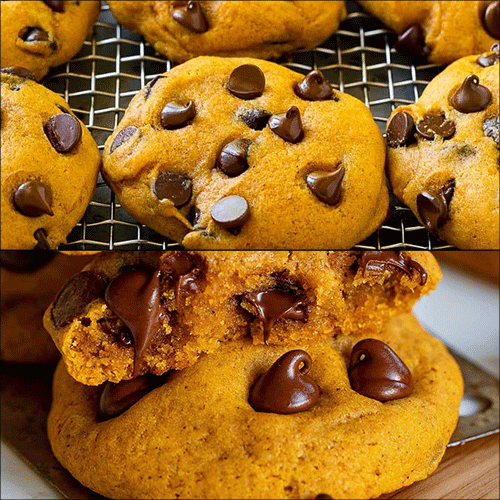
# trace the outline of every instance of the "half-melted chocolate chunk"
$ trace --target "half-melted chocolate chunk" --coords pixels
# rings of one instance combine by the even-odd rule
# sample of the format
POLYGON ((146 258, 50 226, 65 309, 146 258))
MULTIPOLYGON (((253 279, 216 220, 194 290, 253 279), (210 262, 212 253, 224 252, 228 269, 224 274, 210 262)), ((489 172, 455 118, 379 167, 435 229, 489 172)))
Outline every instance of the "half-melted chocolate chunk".
POLYGON ((138 268, 134 269, 126 269, 111 282, 106 289, 104 297, 108 306, 129 329, 134 339, 135 350, 134 371, 134 376, 138 375, 140 371, 144 354, 151 343, 156 333, 162 328, 160 310, 161 289, 160 282, 160 271, 146 268, 138 268))
POLYGON ((42 268, 52 260, 55 256, 57 252, 49 251, 19 250, 2 250, 0 253, 0 265, 4 268, 14 272, 25 273, 30 273, 42 268))
POLYGON ((61 328, 67 325, 74 319, 83 314, 90 303, 101 297, 108 283, 108 279, 103 275, 94 271, 82 271, 72 278, 57 295, 51 313, 52 322, 56 328, 61 328))
POLYGON ((358 263, 364 275, 369 274, 382 274, 387 270, 394 269, 405 274, 410 278, 416 273, 420 276, 420 285, 423 286, 427 281, 427 272, 419 263, 411 259, 411 257, 401 251, 366 251, 362 253, 358 263))
POLYGON ((363 396, 383 402, 394 400, 410 396, 413 390, 413 382, 411 372, 401 359, 387 344, 375 339, 364 339, 356 344, 351 353, 348 371, 349 378, 352 389, 363 396))
POLYGON ((262 321, 263 327, 264 341, 267 345, 272 327, 277 320, 284 319, 289 319, 303 321, 307 321, 307 307, 308 303, 305 295, 303 292, 285 288, 285 287, 263 289, 250 292, 246 292, 242 295, 242 299, 248 302, 254 307, 258 318, 262 321))
POLYGON ((293 350, 283 355, 272 365, 270 369, 257 380, 250 390, 249 403, 255 411, 282 414, 291 414, 306 411, 314 406, 319 398, 319 388, 313 379, 308 376, 312 365, 312 360, 309 354, 302 350, 293 350))

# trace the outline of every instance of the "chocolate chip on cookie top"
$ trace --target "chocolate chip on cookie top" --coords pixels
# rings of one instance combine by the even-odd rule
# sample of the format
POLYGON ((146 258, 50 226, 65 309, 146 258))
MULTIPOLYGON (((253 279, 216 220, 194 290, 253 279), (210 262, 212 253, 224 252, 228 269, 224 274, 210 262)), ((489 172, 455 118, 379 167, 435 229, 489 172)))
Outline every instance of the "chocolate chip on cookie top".
POLYGON ((483 124, 483 132, 485 136, 490 138, 494 140, 497 146, 497 149, 499 149, 499 116, 495 116, 497 117, 492 117, 485 120, 483 124))
POLYGON ((62 0, 43 0, 44 3, 55 12, 62 13, 65 11, 64 6, 64 1, 62 0))
POLYGON ((490 36, 496 39, 500 38, 500 10, 499 8, 500 4, 499 0, 494 2, 490 2, 486 9, 484 11, 482 20, 484 27, 490 36))
POLYGON ((438 136, 442 138, 443 140, 450 139, 455 135, 456 129, 455 124, 451 121, 447 120, 444 114, 427 114, 421 121, 416 124, 416 130, 421 137, 428 140, 434 140, 438 136))
POLYGON ((211 214, 212 219, 223 228, 228 229, 240 229, 250 217, 250 210, 249 205, 246 199, 240 196, 232 195, 219 200, 212 209, 211 214))
POLYGON ((249 167, 247 158, 248 156, 248 150, 251 144, 251 141, 246 139, 237 139, 225 145, 218 158, 216 167, 229 177, 237 177, 246 171, 249 167))
POLYGON ((250 391, 249 403, 255 411, 283 414, 291 414, 306 411, 315 406, 319 398, 319 388, 313 379, 308 375, 312 365, 312 360, 309 354, 302 350, 292 350, 283 355, 255 382, 250 391))
POLYGON ((492 96, 490 91, 485 87, 479 84, 479 78, 475 75, 469 75, 451 98, 451 104, 456 110, 462 113, 472 113, 482 111, 490 104, 492 96))
POLYGON ((307 301, 304 293, 293 289, 271 288, 270 288, 243 293, 242 299, 252 305, 263 325, 263 331, 264 341, 267 345, 273 324, 280 319, 288 319, 302 321, 307 321, 307 301))
POLYGON ((268 124, 270 129, 278 136, 287 142, 295 144, 301 141, 304 137, 304 131, 299 109, 295 106, 293 106, 288 109, 286 113, 271 116, 268 124))
POLYGON ((264 74, 258 66, 251 64, 244 64, 235 68, 231 74, 227 84, 227 88, 231 94, 240 99, 247 100, 252 100, 261 96, 264 91, 266 82, 264 74))
POLYGON ((192 194, 192 180, 187 176, 172 172, 162 172, 155 180, 152 186, 153 193, 160 200, 168 199, 177 207, 182 207, 190 201, 192 194))
POLYGON ((405 253, 401 251, 364 251, 361 256, 358 263, 362 270, 363 275, 376 274, 382 274, 386 271, 391 269, 399 271, 405 274, 411 279, 416 272, 419 275, 420 285, 423 286, 427 283, 427 272, 421 265, 405 253))
POLYGON ((161 113, 161 125, 168 130, 174 130, 182 128, 191 123, 196 114, 195 104, 191 101, 184 104, 182 104, 175 102, 168 103, 163 109, 161 113))
POLYGON ((311 191, 319 200, 328 205, 335 206, 339 204, 341 200, 342 186, 342 181, 345 175, 345 170, 342 166, 333 171, 315 171, 307 175, 306 180, 307 185, 311 191))
POLYGON ((172 10, 172 17, 180 24, 192 32, 200 34, 208 31, 208 23, 201 7, 197 1, 192 1, 184 2, 173 2, 174 6, 172 10))
POLYGON ((385 343, 376 339, 364 339, 354 346, 351 353, 348 370, 349 380, 353 390, 364 396, 383 402, 404 398, 410 396, 413 390, 413 382, 410 370, 394 351, 385 343))
POLYGON ((416 201, 418 214, 420 218, 429 231, 433 233, 437 233, 441 226, 447 221, 449 214, 449 206, 453 198, 455 187, 455 180, 453 179, 444 184, 438 192, 432 192, 424 191, 418 194, 416 201))
POLYGON ((333 92, 332 86, 325 78, 321 71, 315 70, 307 74, 302 81, 295 86, 295 93, 302 99, 310 101, 320 101, 332 99, 338 101, 339 99, 333 92))
POLYGON ((399 36, 398 40, 394 46, 394 49, 398 52, 402 54, 419 58, 426 57, 430 54, 430 50, 425 43, 425 37, 422 28, 418 23, 410 26, 399 36))
POLYGON ((20 185, 14 193, 13 202, 19 212, 29 217, 39 217, 44 214, 52 216, 54 215, 51 207, 52 203, 52 197, 50 188, 43 183, 37 180, 31 180, 20 185))
POLYGON ((499 49, 499 44, 495 43, 491 48, 489 52, 484 54, 478 57, 477 62, 480 66, 484 67, 488 67, 499 63, 500 54, 499 49))
POLYGON ((394 148, 410 145, 415 129, 415 123, 413 118, 409 113, 402 111, 394 115, 389 124, 386 133, 386 140, 389 147, 394 148))
POLYGON ((67 154, 71 152, 77 147, 81 140, 82 134, 82 129, 79 121, 71 115, 67 113, 63 113, 51 117, 44 127, 46 135, 54 149, 58 152, 63 154, 67 154))
POLYGON ((115 138, 112 144, 111 149, 110 151, 113 152, 122 145, 126 142, 134 135, 138 132, 138 128, 134 126, 128 126, 119 133, 115 138))

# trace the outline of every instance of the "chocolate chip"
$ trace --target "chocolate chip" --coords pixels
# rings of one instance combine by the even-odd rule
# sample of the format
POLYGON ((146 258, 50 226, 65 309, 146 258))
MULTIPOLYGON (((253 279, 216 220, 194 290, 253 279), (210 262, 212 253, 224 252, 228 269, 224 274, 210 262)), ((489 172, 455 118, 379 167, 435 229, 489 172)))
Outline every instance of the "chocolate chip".
POLYGON ((331 99, 334 94, 332 87, 328 81, 326 80, 321 72, 316 70, 308 73, 300 83, 294 89, 297 96, 298 96, 302 99, 309 101, 322 101, 331 99))
POLYGON ((223 172, 229 177, 235 177, 240 175, 248 169, 248 163, 247 158, 248 154, 248 150, 251 144, 251 141, 246 139, 237 139, 225 145, 220 154, 217 160, 216 167, 223 172))
POLYGON ((32 43, 33 42, 47 42, 51 39, 49 33, 42 29, 37 27, 25 27, 20 31, 18 36, 24 41, 32 43))
POLYGON ((491 2, 486 9, 483 16, 483 23, 486 30, 491 37, 497 39, 500 37, 500 1, 491 2))
POLYGON ((61 328, 67 325, 74 319, 85 312, 88 305, 101 296, 108 282, 107 278, 103 275, 94 271, 83 271, 72 278, 59 293, 55 299, 51 313, 51 319, 56 328, 61 328))
POLYGON ((153 193, 159 200, 168 199, 178 208, 186 204, 190 201, 192 194, 192 182, 190 178, 182 174, 171 172, 164 172, 157 177, 152 186, 153 193))
POLYGON ((182 300, 186 295, 200 293, 206 272, 206 263, 204 258, 199 254, 194 252, 180 251, 176 251, 168 254, 163 254, 160 260, 160 268, 163 276, 169 287, 174 288, 177 309, 181 306, 182 300))
POLYGON ((415 128, 415 124, 411 115, 405 111, 401 111, 394 115, 387 128, 386 135, 386 139, 387 143, 390 148, 396 148, 408 145, 412 139, 415 128))
POLYGON ((2 250, 0 253, 0 263, 2 267, 14 272, 23 273, 31 273, 43 267, 55 257, 56 253, 51 251, 17 250, 2 250))
POLYGON ((500 55, 499 50, 499 44, 495 42, 490 49, 490 53, 485 53, 478 57, 477 62, 480 66, 484 67, 488 67, 495 64, 499 62, 500 55))
POLYGON ((180 24, 191 31, 200 34, 206 32, 208 29, 208 23, 198 2, 196 1, 189 1, 186 6, 175 7, 172 11, 172 17, 180 24))
POLYGON ((104 384, 99 403, 98 417, 103 420, 115 417, 123 413, 131 407, 143 397, 154 389, 160 386, 164 381, 166 377, 156 377, 150 374, 148 374, 128 380, 123 380, 116 384, 108 381, 104 384))
POLYGON ((57 152, 65 154, 69 153, 79 145, 82 134, 82 129, 79 121, 71 115, 65 113, 52 116, 44 128, 45 133, 51 144, 57 152))
POLYGON ((158 75, 151 80, 150 81, 145 87, 145 92, 144 92, 146 101, 148 99, 149 99, 150 96, 153 88, 156 84, 161 78, 166 78, 166 77, 162 75, 158 75))
POLYGON ((315 500, 334 500, 332 496, 329 495, 324 493, 319 493, 315 498, 315 500))
POLYGON ((400 271, 407 275, 410 279, 413 277, 414 272, 418 273, 420 280, 420 285, 424 286, 427 281, 427 272, 421 265, 406 254, 400 251, 364 251, 358 263, 363 275, 369 274, 382 275, 386 270, 393 269, 400 271))
POLYGON ((138 375, 141 368, 143 356, 157 332, 161 328, 160 317, 160 300, 161 296, 160 277, 160 271, 155 269, 152 273, 149 269, 129 269, 123 272, 110 283, 106 289, 104 298, 109 307, 127 327, 133 335, 135 347, 134 376, 138 375))
POLYGON ((242 299, 248 301, 255 309, 259 318, 263 324, 264 341, 267 345, 271 329, 275 322, 281 319, 291 319, 301 321, 307 321, 307 302, 304 293, 298 293, 293 290, 283 290, 276 288, 267 289, 247 292, 242 295, 242 299))
POLYGON ((251 129, 260 131, 264 129, 267 125, 271 114, 266 111, 257 109, 246 110, 241 116, 240 114, 240 119, 251 129))
POLYGON ((185 105, 175 102, 168 103, 163 109, 161 115, 161 123, 162 127, 168 130, 173 130, 185 127, 193 120, 196 114, 196 110, 194 102, 190 101, 185 105))
POLYGON ((49 250, 51 249, 47 237, 48 236, 46 230, 43 228, 38 228, 34 233, 34 237, 37 241, 37 243, 35 247, 36 250, 49 250))
POLYGON ((454 136, 456 130, 455 125, 453 122, 446 120, 445 115, 426 115, 423 120, 417 123, 416 128, 417 131, 420 136, 428 140, 434 140, 436 136, 440 136, 444 139, 449 139, 454 136))
POLYGON ((269 121, 269 127, 274 133, 286 141, 295 144, 301 141, 305 137, 299 110, 296 106, 291 106, 286 113, 272 116, 269 121))
POLYGON ((421 25, 416 24, 407 28, 399 37, 397 42, 394 46, 394 48, 398 53, 419 58, 427 57, 430 52, 430 48, 426 47, 424 34, 421 25))
POLYGON ((32 72, 25 68, 21 67, 8 67, 6 68, 2 68, 1 71, 3 73, 18 77, 23 79, 27 79, 31 80, 36 81, 36 80, 32 72))
POLYGON ((52 197, 50 189, 44 184, 37 180, 31 180, 20 185, 14 193, 13 202, 17 210, 24 215, 30 217, 38 217, 44 214, 52 216, 54 215, 51 207, 52 203, 52 197))
POLYGON ((496 143, 498 150, 499 148, 499 116, 495 117, 492 117, 485 120, 483 124, 483 129, 484 135, 493 139, 496 143))
POLYGON ((460 87, 451 98, 451 104, 456 110, 462 113, 472 113, 484 110, 489 105, 492 96, 490 91, 485 87, 479 84, 479 78, 475 75, 468 75, 460 87))
POLYGON ((119 147, 126 142, 138 131, 137 127, 133 126, 128 126, 117 134, 111 146, 110 153, 112 153, 119 147))
POLYGON ((352 350, 349 363, 348 374, 352 389, 363 396, 383 402, 394 400, 410 396, 413 390, 413 382, 411 372, 405 364, 387 344, 375 339, 364 339, 356 344, 352 350))
POLYGON ((288 352, 280 357, 265 374, 261 376, 251 388, 249 398, 249 403, 255 411, 282 414, 291 414, 306 411, 313 407, 319 399, 319 388, 312 378, 308 376, 312 364, 312 360, 309 354, 302 350, 294 350, 288 352))
POLYGON ((438 229, 448 220, 449 206, 454 194, 455 184, 455 180, 450 180, 444 185, 438 193, 430 193, 425 191, 417 195, 417 210, 420 218, 427 229, 433 233, 437 233, 438 229))
POLYGON ((342 183, 345 173, 344 167, 339 167, 338 169, 332 172, 322 171, 316 171, 309 174, 306 179, 306 183, 311 191, 319 200, 328 205, 335 206, 339 204, 341 198, 342 188, 342 183))
POLYGON ((64 1, 62 0, 43 0, 44 3, 51 9, 55 12, 62 13, 64 12, 64 1))
POLYGON ((251 100, 261 96, 264 91, 265 85, 265 77, 261 69, 257 66, 250 64, 245 64, 239 66, 233 70, 227 84, 227 87, 230 93, 239 98, 245 100, 251 100))
POLYGON ((250 211, 249 206, 244 197, 233 195, 222 199, 214 205, 211 212, 211 216, 213 220, 224 228, 229 229, 233 229, 242 227, 250 217, 250 211))

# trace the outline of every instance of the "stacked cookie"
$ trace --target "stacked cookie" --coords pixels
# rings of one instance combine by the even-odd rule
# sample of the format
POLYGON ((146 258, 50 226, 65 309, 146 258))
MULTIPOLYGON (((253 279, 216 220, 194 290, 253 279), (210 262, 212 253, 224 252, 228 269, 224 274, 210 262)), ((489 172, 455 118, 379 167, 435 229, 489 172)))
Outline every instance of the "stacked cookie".
POLYGON ((44 322, 64 357, 54 377, 53 404, 47 429, 55 456, 81 483, 110 498, 312 498, 323 492, 338 498, 371 498, 409 484, 430 474, 437 466, 456 423, 462 387, 459 369, 442 344, 422 330, 409 311, 418 298, 432 290, 440 278, 440 270, 429 252, 132 252, 101 255, 63 288, 46 313, 44 322))

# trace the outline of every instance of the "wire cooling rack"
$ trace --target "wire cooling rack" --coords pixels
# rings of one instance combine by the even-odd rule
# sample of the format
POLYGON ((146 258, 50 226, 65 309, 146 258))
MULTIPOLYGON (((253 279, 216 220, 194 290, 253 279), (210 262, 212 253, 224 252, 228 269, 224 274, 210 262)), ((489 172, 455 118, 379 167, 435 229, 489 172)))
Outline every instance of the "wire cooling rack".
MULTIPOLYGON (((410 60, 391 49, 396 40, 396 35, 387 29, 378 21, 362 12, 354 2, 348 2, 349 15, 334 35, 321 46, 311 51, 300 51, 280 63, 304 75, 314 68, 322 71, 335 88, 359 98, 369 107, 382 132, 393 109, 399 105, 415 102, 429 81, 442 69, 435 65, 415 66, 410 60)), ((169 70, 173 64, 158 54, 139 36, 123 28, 116 21, 105 3, 93 33, 75 59, 54 70, 44 81, 45 85, 65 98, 75 113, 88 126, 101 150, 106 140, 120 121, 132 97, 154 77, 169 70)), ((83 219, 69 235, 66 249, 94 250, 166 249, 178 246, 145 226, 138 223, 123 210, 100 176, 95 194, 83 219)), ((364 250, 393 249, 408 249, 425 250, 451 248, 425 229, 407 207, 401 205, 395 197, 391 195, 391 216, 378 231, 355 248, 364 250)))

